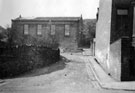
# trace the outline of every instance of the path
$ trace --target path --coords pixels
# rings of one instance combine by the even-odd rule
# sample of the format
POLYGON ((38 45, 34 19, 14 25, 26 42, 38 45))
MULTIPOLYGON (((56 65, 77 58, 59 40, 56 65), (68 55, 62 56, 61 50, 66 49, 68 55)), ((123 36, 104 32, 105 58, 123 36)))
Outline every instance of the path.
MULTIPOLYGON (((86 67, 85 62, 81 59, 82 55, 71 54, 63 53, 62 55, 68 59, 69 60, 64 60, 49 67, 43 68, 36 71, 31 74, 25 75, 21 77, 13 79, 10 79, 6 80, 5 84, 0 85, 0 93, 129 93, 129 91, 115 90, 109 90, 101 89, 93 75, 94 74, 90 71, 89 70, 90 74, 89 77, 87 71, 86 67), (35 74, 36 72, 37 74, 37 75, 35 74)), ((135 92, 130 91, 133 93, 135 92)))

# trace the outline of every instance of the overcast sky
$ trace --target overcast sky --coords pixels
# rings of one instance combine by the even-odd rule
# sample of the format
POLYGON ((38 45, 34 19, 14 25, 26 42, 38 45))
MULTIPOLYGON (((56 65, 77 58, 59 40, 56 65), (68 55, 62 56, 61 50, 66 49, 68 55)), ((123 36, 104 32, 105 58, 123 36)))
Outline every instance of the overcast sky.
POLYGON ((82 13, 83 18, 96 18, 96 16, 97 8, 99 4, 99 0, 0 0, 0 26, 1 24, 4 28, 7 24, 11 25, 11 19, 18 17, 21 13, 22 17, 40 17, 49 17, 47 16, 55 17, 60 16, 58 17, 65 16, 81 16, 82 13))

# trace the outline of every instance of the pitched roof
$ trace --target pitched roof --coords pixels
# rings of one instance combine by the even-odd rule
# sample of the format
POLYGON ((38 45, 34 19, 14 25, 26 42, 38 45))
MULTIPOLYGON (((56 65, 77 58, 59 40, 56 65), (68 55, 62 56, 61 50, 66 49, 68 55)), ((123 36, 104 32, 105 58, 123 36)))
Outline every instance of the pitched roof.
POLYGON ((81 17, 19 17, 13 20, 19 20, 26 21, 30 20, 37 21, 42 21, 40 20, 45 21, 51 21, 49 20, 54 21, 76 21, 80 20, 81 17))

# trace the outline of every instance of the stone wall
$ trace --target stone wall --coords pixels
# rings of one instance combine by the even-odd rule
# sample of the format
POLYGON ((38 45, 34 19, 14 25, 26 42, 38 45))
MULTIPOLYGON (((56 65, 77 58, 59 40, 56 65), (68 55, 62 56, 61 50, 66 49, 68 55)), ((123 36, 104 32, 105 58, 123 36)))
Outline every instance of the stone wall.
POLYGON ((20 45, 24 44, 41 45, 45 45, 47 44, 52 45, 50 44, 58 45, 58 46, 66 49, 67 48, 72 49, 76 49, 78 44, 77 37, 78 39, 79 27, 79 21, 75 22, 74 21, 72 22, 52 22, 51 24, 55 25, 55 35, 51 35, 51 30, 50 26, 52 26, 47 22, 24 22, 18 21, 20 22, 16 21, 18 22, 13 22, 12 26, 13 42, 16 44, 20 45), (30 35, 24 35, 24 24, 29 24, 30 29, 29 34, 30 35), (65 36, 65 24, 69 24, 70 26, 70 34, 69 36, 65 36), (37 35, 37 24, 42 24, 42 35, 37 35))

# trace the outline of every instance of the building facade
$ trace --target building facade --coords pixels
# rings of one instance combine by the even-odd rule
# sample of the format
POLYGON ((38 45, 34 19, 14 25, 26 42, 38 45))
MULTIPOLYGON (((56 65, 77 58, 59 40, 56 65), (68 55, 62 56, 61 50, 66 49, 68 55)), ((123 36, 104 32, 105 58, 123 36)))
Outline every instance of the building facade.
POLYGON ((98 15, 96 27, 96 38, 95 55, 96 57, 99 61, 104 70, 115 79, 120 81, 135 80, 135 60, 134 55, 135 57, 135 23, 135 4, 134 0, 100 0, 99 10, 98 15))
POLYGON ((16 44, 20 45, 24 44, 37 45, 44 45, 49 44, 49 45, 58 43, 57 44, 62 48, 72 50, 77 49, 78 45, 79 35, 80 30, 81 32, 82 21, 82 17, 46 17, 28 18, 24 18, 20 16, 20 17, 17 18, 12 20, 12 31, 14 34, 12 35, 13 41, 16 44))

